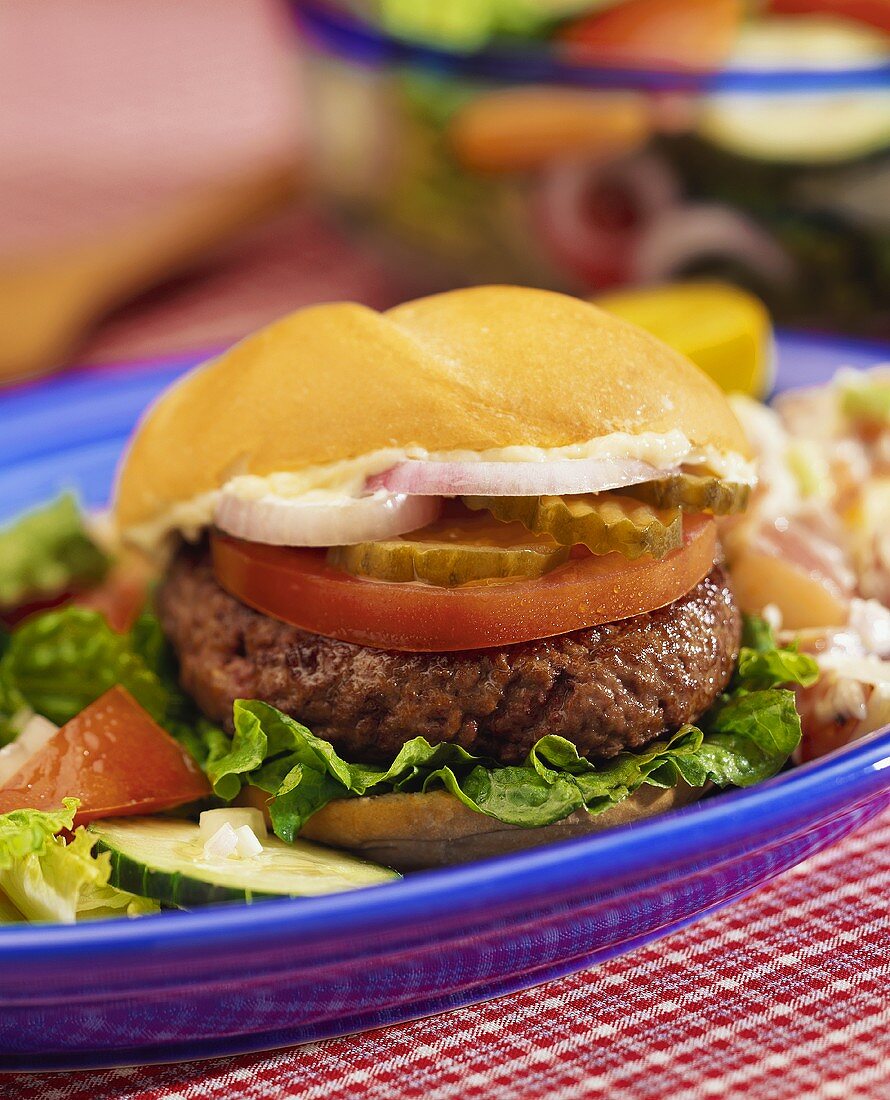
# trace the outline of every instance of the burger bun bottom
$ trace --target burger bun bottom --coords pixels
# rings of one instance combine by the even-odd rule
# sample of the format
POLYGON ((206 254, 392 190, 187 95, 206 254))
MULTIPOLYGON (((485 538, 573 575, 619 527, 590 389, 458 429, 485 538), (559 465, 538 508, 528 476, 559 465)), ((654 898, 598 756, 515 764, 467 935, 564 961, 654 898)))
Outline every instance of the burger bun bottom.
POLYGON ((348 850, 360 856, 401 871, 439 867, 478 860, 564 840, 573 839, 647 818, 694 802, 705 793, 706 788, 694 788, 681 781, 673 789, 644 785, 627 799, 597 816, 580 810, 563 820, 544 827, 525 828, 507 824, 469 809, 455 797, 441 789, 426 793, 394 793, 333 801, 313 815, 300 832, 302 838, 348 850))

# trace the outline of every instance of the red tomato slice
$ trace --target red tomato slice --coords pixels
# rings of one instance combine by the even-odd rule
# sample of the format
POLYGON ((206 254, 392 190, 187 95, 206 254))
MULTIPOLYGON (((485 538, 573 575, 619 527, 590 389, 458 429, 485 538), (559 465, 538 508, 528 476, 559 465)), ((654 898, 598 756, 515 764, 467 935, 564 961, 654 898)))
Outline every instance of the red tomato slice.
POLYGON ((70 590, 10 608, 0 610, 0 626, 8 630, 13 629, 32 615, 65 605, 72 600, 73 594, 70 590))
POLYGON ((122 686, 115 686, 63 726, 10 780, 0 792, 0 814, 17 809, 58 809, 64 797, 77 797, 81 803, 74 822, 80 825, 92 819, 158 812, 208 797, 211 792, 204 774, 185 750, 148 715, 122 686))
POLYGON ((0 626, 12 629, 32 615, 55 608, 71 605, 87 608, 101 613, 113 630, 123 633, 130 629, 145 605, 151 577, 144 567, 121 565, 112 569, 106 578, 96 586, 81 590, 69 590, 9 609, 0 610, 0 626))
POLYGON ((603 12, 594 13, 568 26, 560 35, 580 62, 596 64, 703 70, 718 67, 729 54, 745 10, 744 0, 629 0, 603 12))
POLYGON ((831 15, 864 23, 890 33, 890 0, 769 0, 768 9, 771 13, 793 15, 831 15))
POLYGON ((215 532, 211 542, 214 568, 219 583, 236 598, 263 613, 310 632, 370 647, 408 651, 453 651, 506 645, 565 633, 596 624, 626 618, 668 604, 695 586, 712 567, 716 545, 716 528, 712 518, 686 517, 684 546, 661 559, 641 558, 631 562, 619 553, 574 559, 540 578, 446 588, 420 583, 392 583, 354 577, 326 564, 324 550, 281 547, 248 542, 215 532))

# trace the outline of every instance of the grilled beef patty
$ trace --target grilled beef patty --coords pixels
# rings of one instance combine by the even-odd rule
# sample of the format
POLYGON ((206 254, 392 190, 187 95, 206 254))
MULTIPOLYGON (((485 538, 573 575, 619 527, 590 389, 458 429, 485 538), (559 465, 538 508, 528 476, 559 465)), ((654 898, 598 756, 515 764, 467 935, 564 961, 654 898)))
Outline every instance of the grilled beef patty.
POLYGON ((572 741, 583 755, 602 759, 642 745, 700 716, 727 685, 738 656, 742 620, 720 565, 684 597, 651 613, 542 640, 494 649, 446 653, 408 653, 373 649, 304 632, 248 608, 223 590, 214 578, 206 549, 182 548, 157 596, 161 622, 179 657, 182 684, 209 717, 231 729, 232 703, 237 698, 263 699, 303 722, 349 760, 388 762, 405 742, 421 734, 431 742, 452 742, 506 764, 520 763, 540 736, 556 733, 572 741))

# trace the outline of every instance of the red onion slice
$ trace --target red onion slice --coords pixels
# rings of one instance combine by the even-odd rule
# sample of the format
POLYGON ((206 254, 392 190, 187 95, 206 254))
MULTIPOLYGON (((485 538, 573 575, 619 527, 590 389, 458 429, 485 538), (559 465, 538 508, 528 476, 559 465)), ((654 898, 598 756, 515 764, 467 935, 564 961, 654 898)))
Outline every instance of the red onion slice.
POLYGON ((413 495, 454 496, 463 495, 530 496, 576 494, 603 491, 644 482, 668 473, 640 460, 630 459, 592 458, 588 459, 558 459, 550 461, 476 461, 464 462, 407 460, 369 479, 368 487, 413 495))
POLYGON ((659 156, 644 152, 616 161, 590 160, 578 162, 561 161, 549 166, 542 175, 533 208, 538 236, 556 263, 592 288, 606 288, 627 279, 632 255, 637 241, 651 220, 680 201, 680 186, 675 171, 659 156))
POLYGON ((236 537, 255 542, 286 546, 319 547, 345 545, 391 537, 426 526, 437 518, 441 509, 441 501, 435 497, 377 491, 368 496, 323 502, 310 502, 271 496, 254 499, 246 499, 223 489, 215 511, 214 521, 219 528, 236 537))
POLYGON ((732 260, 772 285, 786 286, 795 279, 796 273, 789 255, 772 236, 752 219, 729 207, 715 203, 693 203, 668 209, 654 218, 640 236, 635 247, 632 276, 643 283, 655 283, 678 277, 689 264, 710 260, 732 260))

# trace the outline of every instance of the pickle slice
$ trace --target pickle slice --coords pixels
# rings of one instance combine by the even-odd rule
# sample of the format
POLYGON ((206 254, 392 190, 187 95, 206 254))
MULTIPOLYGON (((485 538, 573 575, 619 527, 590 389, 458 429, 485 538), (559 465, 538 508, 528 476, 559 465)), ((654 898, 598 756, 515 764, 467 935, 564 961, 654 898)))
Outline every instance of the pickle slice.
POLYGON ((551 535, 556 541, 566 546, 584 544, 594 555, 618 551, 631 560, 646 554, 659 558, 682 545, 682 517, 679 508, 657 509, 651 505, 621 496, 603 493, 566 496, 518 497, 463 497, 463 502, 473 510, 485 509, 502 522, 518 521, 535 533, 551 535))
POLYGON ((706 512, 717 515, 724 515, 743 511, 747 505, 751 490, 747 484, 723 480, 713 475, 696 475, 685 472, 627 487, 621 492, 659 508, 679 507, 686 511, 701 513, 706 512))
POLYGON ((547 536, 536 536, 519 523, 504 524, 488 517, 469 516, 459 519, 443 519, 407 536, 332 548, 328 553, 329 563, 354 575, 388 581, 404 582, 421 581, 443 587, 454 587, 468 583, 538 577, 568 559, 571 547, 562 545, 547 536))

